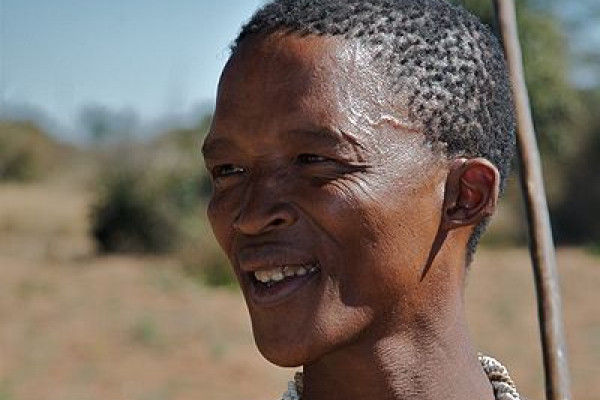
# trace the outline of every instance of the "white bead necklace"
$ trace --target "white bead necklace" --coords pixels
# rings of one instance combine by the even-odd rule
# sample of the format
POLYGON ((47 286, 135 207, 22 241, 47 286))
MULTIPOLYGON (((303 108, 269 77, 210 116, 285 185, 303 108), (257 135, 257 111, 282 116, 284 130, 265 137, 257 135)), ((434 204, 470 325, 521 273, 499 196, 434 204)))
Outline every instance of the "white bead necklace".
MULTIPOLYGON (((510 377, 506 368, 498 361, 494 358, 479 354, 478 358, 492 386, 496 400, 522 400, 517 391, 514 383, 510 377)), ((294 380, 288 382, 288 389, 283 395, 282 400, 301 400, 303 388, 303 377, 301 372, 297 372, 294 377, 294 380)))

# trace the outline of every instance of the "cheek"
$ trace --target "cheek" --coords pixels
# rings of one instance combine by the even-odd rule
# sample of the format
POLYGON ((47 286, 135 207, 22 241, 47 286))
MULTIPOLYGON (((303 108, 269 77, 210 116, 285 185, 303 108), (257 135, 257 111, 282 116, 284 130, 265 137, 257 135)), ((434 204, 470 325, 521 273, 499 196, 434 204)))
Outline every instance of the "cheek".
POLYGON ((224 252, 228 255, 232 240, 232 223, 233 225, 232 210, 233 204, 221 196, 213 195, 207 207, 207 216, 214 235, 224 252))
POLYGON ((388 286, 397 290, 398 285, 408 285, 417 280, 420 268, 426 259, 439 223, 439 207, 437 200, 438 195, 435 180, 419 185, 393 183, 380 179, 371 181, 365 180, 345 184, 339 182, 313 198, 322 219, 329 222, 325 226, 330 237, 335 238, 338 258, 335 269, 342 295, 356 293, 352 286, 360 282, 361 290, 358 295, 365 296, 376 295, 378 291, 388 286))
POLYGON ((331 235, 337 238, 340 245, 347 251, 355 249, 362 253, 372 246, 376 247, 384 243, 395 242, 403 236, 398 234, 405 229, 406 219, 412 217, 415 210, 409 210, 415 202, 414 196, 415 192, 413 188, 387 181, 379 177, 369 177, 364 179, 355 179, 336 182, 330 185, 323 191, 313 197, 317 211, 322 219, 329 222, 326 227, 332 231, 331 235), (359 245, 354 247, 348 247, 348 244, 359 245))

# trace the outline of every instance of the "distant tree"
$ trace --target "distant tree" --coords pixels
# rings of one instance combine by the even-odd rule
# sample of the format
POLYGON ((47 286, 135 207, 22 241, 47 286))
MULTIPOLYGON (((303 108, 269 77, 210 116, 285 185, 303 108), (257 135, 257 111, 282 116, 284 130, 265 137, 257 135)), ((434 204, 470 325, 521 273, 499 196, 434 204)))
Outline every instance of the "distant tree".
POLYGON ((130 109, 114 110, 99 104, 88 104, 81 109, 79 113, 78 120, 80 126, 90 137, 95 142, 101 142, 114 139, 121 139, 133 133, 139 123, 139 119, 136 113, 130 109))
POLYGON ((571 73, 572 78, 577 85, 588 90, 594 87, 600 87, 600 35, 598 35, 598 30, 600 18, 600 2, 597 0, 580 0, 573 2, 566 2, 553 0, 553 5, 563 24, 570 38, 569 45, 569 53, 574 62, 574 67, 571 73))
POLYGON ((600 200, 600 114, 597 110, 600 103, 600 88, 584 92, 584 99, 589 111, 587 115, 581 148, 580 152, 563 165, 565 172, 565 183, 561 198, 553 208, 555 235, 558 242, 568 244, 585 244, 600 249, 600 210, 598 206, 600 200))
POLYGON ((210 180, 201 165, 200 152, 201 140, 207 129, 209 117, 201 117, 197 126, 192 129, 174 129, 163 133, 149 140, 140 140, 124 143, 117 143, 105 157, 98 175, 95 186, 96 191, 90 216, 92 228, 91 233, 101 252, 161 253, 176 251, 182 246, 197 246, 200 238, 196 231, 200 230, 204 236, 204 205, 211 190, 210 180))

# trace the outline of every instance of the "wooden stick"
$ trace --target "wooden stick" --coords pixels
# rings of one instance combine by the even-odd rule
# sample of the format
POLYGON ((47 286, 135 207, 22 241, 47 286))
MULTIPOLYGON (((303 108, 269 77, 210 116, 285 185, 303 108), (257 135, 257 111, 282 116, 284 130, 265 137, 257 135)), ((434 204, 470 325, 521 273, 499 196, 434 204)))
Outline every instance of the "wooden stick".
POLYGON ((530 243, 530 249, 537 295, 540 328, 547 400, 571 400, 570 381, 564 339, 560 297, 554 247, 545 193, 540 159, 530 109, 529 99, 523 73, 521 49, 518 37, 514 0, 494 0, 497 20, 508 65, 516 110, 518 151, 521 170, 520 178, 526 205, 530 243))

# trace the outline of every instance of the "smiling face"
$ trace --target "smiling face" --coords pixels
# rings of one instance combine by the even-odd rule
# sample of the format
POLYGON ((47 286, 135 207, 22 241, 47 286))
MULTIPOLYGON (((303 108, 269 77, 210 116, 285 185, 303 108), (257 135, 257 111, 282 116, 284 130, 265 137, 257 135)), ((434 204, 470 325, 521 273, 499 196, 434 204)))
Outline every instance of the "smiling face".
POLYGON ((351 343, 374 339, 394 330, 406 329, 421 318, 435 297, 444 292, 443 286, 421 285, 420 276, 438 229, 448 162, 424 143, 425 139, 418 126, 409 124, 403 109, 386 100, 385 80, 373 65, 369 53, 356 43, 332 38, 273 34, 246 38, 226 65, 221 79, 213 122, 204 146, 206 164, 213 177, 214 191, 207 211, 215 236, 230 260, 238 278, 249 309, 256 342, 264 357, 281 366, 295 366, 312 362, 351 343))

